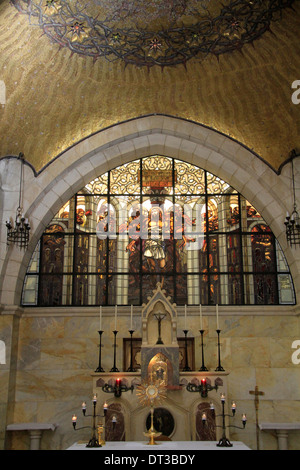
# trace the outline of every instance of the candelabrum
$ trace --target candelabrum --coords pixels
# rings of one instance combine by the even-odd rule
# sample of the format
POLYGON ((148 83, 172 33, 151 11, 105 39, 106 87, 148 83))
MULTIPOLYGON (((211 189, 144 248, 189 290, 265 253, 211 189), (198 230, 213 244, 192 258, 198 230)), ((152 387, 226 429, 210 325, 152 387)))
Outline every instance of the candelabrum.
POLYGON ((27 218, 21 213, 22 209, 18 207, 15 221, 15 225, 14 227, 10 221, 6 222, 7 232, 7 245, 14 243, 21 248, 27 248, 29 240, 30 225, 27 218))
MULTIPOLYGON (((235 402, 232 402, 231 410, 233 414, 225 414, 225 395, 221 393, 222 415, 215 415, 214 407, 212 403, 210 405, 210 410, 213 416, 219 417, 218 416, 222 417, 222 426, 215 425, 222 428, 222 437, 216 445, 219 447, 232 447, 233 445, 226 436, 226 427, 233 427, 239 429, 245 429, 247 419, 245 414, 242 414, 242 422, 243 426, 242 427, 234 425, 226 425, 225 419, 226 417, 233 418, 235 415, 236 410, 236 406, 235 402)), ((207 416, 205 411, 202 415, 202 424, 206 426, 207 416)))
MULTIPOLYGON (((96 423, 96 419, 99 417, 103 418, 106 417, 108 407, 106 403, 104 403, 103 408, 103 415, 97 414, 96 412, 97 398, 95 394, 92 401, 93 403, 93 414, 87 416, 86 412, 87 406, 85 402, 82 403, 82 412, 84 417, 92 417, 92 426, 85 426, 78 428, 76 427, 77 421, 77 417, 74 413, 72 420, 74 430, 80 430, 88 428, 92 430, 92 436, 88 443, 86 447, 92 448, 97 447, 102 447, 104 441, 100 442, 96 435, 97 428, 96 423)), ((112 418, 113 429, 114 431, 117 420, 115 414, 112 418)), ((101 426, 102 430, 98 429, 98 435, 100 436, 102 434, 104 426, 99 423, 98 428, 101 426)))
POLYGON ((102 391, 106 392, 107 393, 114 393, 114 395, 116 398, 120 398, 122 394, 122 392, 126 392, 130 390, 133 394, 134 386, 132 385, 131 387, 127 387, 127 385, 123 385, 121 379, 119 378, 117 378, 114 385, 107 384, 107 383, 102 387, 102 391))
POLYGON ((300 156, 294 148, 290 153, 292 169, 292 178, 293 200, 293 210, 291 216, 288 212, 284 223, 286 227, 286 238, 288 243, 292 246, 300 246, 300 217, 297 208, 296 200, 295 185, 295 179, 294 172, 293 159, 300 156))
POLYGON ((201 397, 205 398, 208 396, 208 392, 215 389, 217 392, 218 386, 216 386, 218 385, 212 386, 209 384, 207 382, 205 378, 201 379, 201 384, 199 385, 194 384, 190 382, 186 387, 186 390, 189 392, 199 392, 201 395, 201 397))
POLYGON ((28 219, 24 217, 22 206, 21 208, 21 203, 23 191, 23 185, 24 161, 24 154, 20 152, 18 158, 21 162, 21 169, 19 187, 19 204, 16 211, 15 225, 10 221, 6 221, 7 233, 7 243, 9 246, 12 242, 21 248, 27 248, 29 240, 30 226, 28 219))

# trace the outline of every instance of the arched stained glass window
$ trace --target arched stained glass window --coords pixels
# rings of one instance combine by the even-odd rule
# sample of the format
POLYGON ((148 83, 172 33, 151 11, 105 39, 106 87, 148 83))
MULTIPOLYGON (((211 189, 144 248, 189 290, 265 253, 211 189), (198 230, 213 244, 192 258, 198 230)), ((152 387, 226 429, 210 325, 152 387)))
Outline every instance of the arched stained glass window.
POLYGON ((295 300, 292 279, 283 253, 272 232, 255 208, 246 199, 227 183, 211 173, 198 167, 176 159, 155 155, 124 164, 94 179, 65 204, 47 227, 33 255, 25 278, 22 297, 22 305, 56 306, 113 305, 143 305, 160 281, 170 299, 178 305, 212 305, 263 305, 294 304, 295 300))

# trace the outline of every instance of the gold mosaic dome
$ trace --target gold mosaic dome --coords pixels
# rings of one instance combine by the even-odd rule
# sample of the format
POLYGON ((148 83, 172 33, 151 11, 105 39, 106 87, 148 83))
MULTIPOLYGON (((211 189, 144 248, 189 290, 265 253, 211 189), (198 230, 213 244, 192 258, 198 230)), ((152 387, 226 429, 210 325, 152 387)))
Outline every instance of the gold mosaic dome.
POLYGON ((90 0, 83 2, 63 0, 6 0, 0 4, 0 61, 2 73, 0 79, 5 88, 6 95, 1 104, 1 128, 0 157, 13 156, 23 152, 27 161, 39 172, 54 159, 79 142, 104 129, 129 120, 154 114, 167 115, 204 125, 239 142, 259 156, 277 172, 293 148, 300 148, 299 135, 299 106, 292 102, 292 84, 300 78, 299 11, 299 0, 254 1, 176 0, 146 2, 142 1, 90 0))

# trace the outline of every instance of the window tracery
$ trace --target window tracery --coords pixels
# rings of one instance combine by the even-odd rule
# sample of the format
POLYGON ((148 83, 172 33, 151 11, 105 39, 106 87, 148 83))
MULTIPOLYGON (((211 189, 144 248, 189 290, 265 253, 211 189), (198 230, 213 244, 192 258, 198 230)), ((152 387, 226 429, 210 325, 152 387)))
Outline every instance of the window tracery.
POLYGON ((247 200, 226 182, 205 170, 181 160, 157 155, 153 155, 122 165, 99 176, 89 183, 61 208, 43 234, 29 265, 23 287, 22 304, 47 306, 60 305, 142 305, 159 281, 173 301, 179 305, 217 304, 230 305, 270 305, 295 303, 293 286, 287 263, 279 245, 270 229, 256 210, 247 200))

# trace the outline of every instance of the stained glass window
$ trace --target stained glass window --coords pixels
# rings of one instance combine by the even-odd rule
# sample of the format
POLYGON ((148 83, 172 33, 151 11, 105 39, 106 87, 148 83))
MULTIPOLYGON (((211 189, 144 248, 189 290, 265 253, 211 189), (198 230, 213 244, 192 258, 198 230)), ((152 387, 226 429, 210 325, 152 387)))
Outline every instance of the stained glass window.
POLYGON ((167 294, 176 305, 209 305, 217 303, 221 305, 261 305, 294 304, 295 299, 292 279, 283 252, 270 229, 255 208, 240 194, 226 182, 217 176, 194 165, 179 160, 157 155, 152 155, 128 163, 97 176, 60 209, 45 231, 33 255, 25 277, 22 298, 22 305, 58 306, 119 305, 143 305, 160 281, 167 294))

